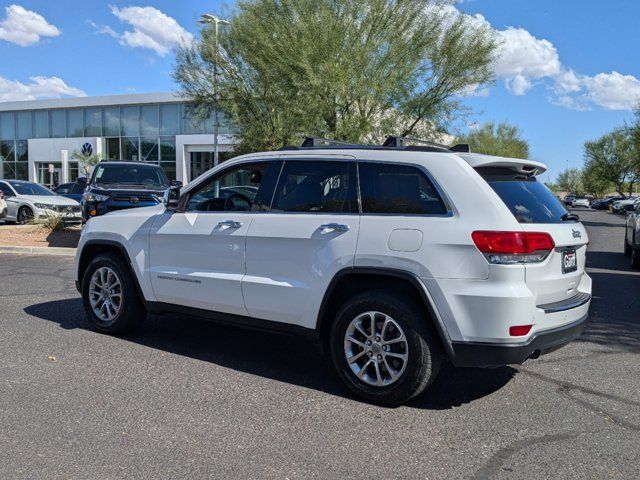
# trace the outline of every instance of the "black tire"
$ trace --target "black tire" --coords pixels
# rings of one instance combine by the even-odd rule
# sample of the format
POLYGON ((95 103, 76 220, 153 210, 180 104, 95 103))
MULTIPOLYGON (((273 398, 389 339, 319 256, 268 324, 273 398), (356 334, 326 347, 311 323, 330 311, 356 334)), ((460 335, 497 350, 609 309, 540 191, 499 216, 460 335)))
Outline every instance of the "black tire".
POLYGON ((21 225, 26 224, 33 220, 34 216, 34 215, 33 211, 28 207, 24 206, 19 208, 16 219, 16 223, 21 225))
POLYGON ((82 281, 82 300, 86 315, 95 329, 101 332, 114 335, 127 333, 133 330, 146 318, 147 312, 138 293, 130 268, 118 254, 109 252, 99 255, 92 259, 84 273, 82 281), (91 279, 94 273, 102 267, 107 267, 114 272, 121 285, 122 298, 119 310, 116 316, 109 321, 104 320, 97 316, 91 305, 89 292, 91 279))
POLYGON ((627 241, 627 233, 625 229, 624 244, 624 256, 629 257, 631 256, 632 251, 631 247, 627 241))
POLYGON ((430 386, 437 374, 442 358, 440 341, 423 308, 416 301, 405 295, 379 290, 359 294, 345 303, 338 313, 330 331, 329 345, 332 363, 338 375, 351 391, 374 403, 385 405, 399 405, 417 396, 430 386), (385 386, 377 386, 371 385, 360 379, 350 367, 345 354, 345 335, 351 322, 361 314, 371 311, 376 311, 388 315, 401 327, 407 340, 408 358, 403 373, 392 383, 385 386))
POLYGON ((631 267, 638 269, 640 269, 640 247, 636 242, 635 236, 634 234, 633 242, 631 246, 631 254, 630 261, 631 267))

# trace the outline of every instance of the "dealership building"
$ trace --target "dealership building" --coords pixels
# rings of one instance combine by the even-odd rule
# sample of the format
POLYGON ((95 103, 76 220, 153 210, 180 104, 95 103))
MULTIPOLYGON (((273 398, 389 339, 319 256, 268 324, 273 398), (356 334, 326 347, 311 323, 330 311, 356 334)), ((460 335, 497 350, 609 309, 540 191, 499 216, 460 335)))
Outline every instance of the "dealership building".
MULTIPOLYGON (((171 179, 176 179, 186 183, 214 166, 214 136, 215 114, 204 120, 194 117, 188 101, 172 93, 155 93, 10 102, 0 103, 0 178, 31 180, 47 185, 55 185, 75 180, 83 172, 73 154, 99 153, 109 159, 150 162, 160 165, 171 179)), ((221 111, 218 115, 218 141, 219 163, 231 157, 235 142, 234 130, 225 114, 221 111)))

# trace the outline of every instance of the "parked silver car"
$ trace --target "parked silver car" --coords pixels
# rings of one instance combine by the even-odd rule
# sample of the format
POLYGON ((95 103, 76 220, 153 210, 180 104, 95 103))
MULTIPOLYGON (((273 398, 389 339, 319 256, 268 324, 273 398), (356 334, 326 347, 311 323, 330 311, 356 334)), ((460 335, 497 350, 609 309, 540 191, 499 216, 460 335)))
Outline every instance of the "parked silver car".
POLYGON ((33 220, 38 220, 56 213, 65 213, 69 221, 81 221, 80 205, 77 201, 58 195, 47 188, 37 183, 17 180, 0 180, 0 189, 4 194, 7 205, 7 214, 4 220, 23 224, 33 220))

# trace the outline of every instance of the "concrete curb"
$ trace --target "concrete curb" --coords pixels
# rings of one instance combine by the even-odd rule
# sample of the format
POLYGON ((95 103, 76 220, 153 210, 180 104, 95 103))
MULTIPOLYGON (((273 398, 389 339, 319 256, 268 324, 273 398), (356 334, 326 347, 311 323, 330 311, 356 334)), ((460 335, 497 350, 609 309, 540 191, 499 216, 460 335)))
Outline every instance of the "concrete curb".
POLYGON ((75 257, 77 248, 49 247, 36 247, 14 246, 0 246, 0 254, 13 254, 36 255, 43 255, 66 256, 75 257))

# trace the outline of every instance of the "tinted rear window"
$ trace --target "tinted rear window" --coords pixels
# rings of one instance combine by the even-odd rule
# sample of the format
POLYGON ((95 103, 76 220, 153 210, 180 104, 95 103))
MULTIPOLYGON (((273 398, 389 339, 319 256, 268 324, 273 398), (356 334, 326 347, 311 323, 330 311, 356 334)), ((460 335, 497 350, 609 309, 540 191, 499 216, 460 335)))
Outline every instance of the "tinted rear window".
POLYGON ((528 178, 519 174, 487 168, 477 170, 498 195, 520 223, 563 223, 562 217, 567 213, 566 209, 545 185, 539 182, 533 177, 528 178))

